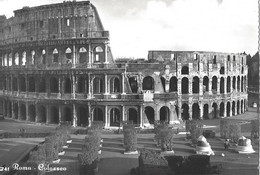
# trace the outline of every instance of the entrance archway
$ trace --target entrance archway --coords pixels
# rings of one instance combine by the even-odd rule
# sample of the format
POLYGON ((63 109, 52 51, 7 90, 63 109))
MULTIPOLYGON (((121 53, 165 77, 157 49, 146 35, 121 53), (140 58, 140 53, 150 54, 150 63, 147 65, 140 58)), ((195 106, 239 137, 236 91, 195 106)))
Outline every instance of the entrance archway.
POLYGON ((212 106, 212 118, 217 118, 218 116, 218 107, 216 103, 213 103, 212 106))
POLYGON ((65 107, 63 111, 64 112, 63 115, 63 121, 68 122, 72 122, 72 112, 70 108, 69 107, 65 107))
POLYGON ((235 114, 235 109, 236 111, 235 106, 235 101, 233 101, 232 104, 232 116, 236 115, 235 114))
POLYGON ((135 77, 131 77, 128 79, 130 86, 130 87, 132 91, 132 93, 137 93, 138 87, 137 79, 135 77))
POLYGON ((213 76, 212 81, 212 92, 213 94, 217 93, 217 77, 215 76, 213 76))
POLYGON ((29 121, 35 122, 36 113, 35 106, 31 105, 30 105, 28 109, 29 121))
POLYGON ((145 111, 144 111, 147 118, 150 124, 154 124, 154 109, 152 107, 148 106, 146 108, 145 106, 145 111))
POLYGON ((89 115, 88 109, 84 107, 79 107, 77 112, 77 116, 78 120, 77 121, 77 125, 80 126, 85 127, 89 125, 89 118, 88 113, 89 115))
POLYGON ((204 104, 203 109, 203 119, 209 119, 209 109, 207 108, 209 108, 208 104, 204 104))
POLYGON ((178 91, 178 79, 174 76, 175 77, 171 77, 170 82, 170 86, 169 90, 170 92, 174 92, 178 91))
POLYGON ((192 106, 192 119, 199 119, 200 117, 200 111, 198 103, 194 103, 192 106))
POLYGON ((137 117, 138 114, 136 109, 132 108, 131 107, 128 111, 128 120, 133 122, 133 124, 138 124, 138 115, 137 117))
POLYGON ((182 106, 182 115, 181 113, 182 120, 189 120, 189 116, 190 118, 189 113, 189 107, 185 102, 182 106))
POLYGON ((163 106, 162 108, 161 106, 160 113, 160 121, 163 121, 168 123, 169 121, 170 110, 169 109, 167 106, 163 106))
POLYGON ((14 112, 14 119, 18 119, 18 104, 16 103, 14 103, 14 110, 13 108, 14 112))
POLYGON ((103 121, 104 120, 103 111, 99 108, 95 108, 93 114, 93 121, 103 121))
POLYGON ((182 78, 182 85, 181 90, 182 88, 182 94, 188 94, 189 90, 189 81, 187 77, 183 77, 185 78, 182 78))
POLYGON ((226 115, 228 118, 230 115, 230 109, 231 105, 230 107, 230 102, 227 102, 226 109, 227 114, 226 115))
POLYGON ((203 81, 203 92, 208 92, 209 90, 209 78, 206 76, 204 76, 203 81))
POLYGON ((114 126, 119 127, 120 125, 120 120, 121 122, 120 117, 120 113, 119 109, 116 108, 112 108, 110 111, 110 126, 114 126))
POLYGON ((144 78, 143 81, 143 90, 154 90, 154 79, 152 77, 148 76, 144 78))
POLYGON ((192 92, 196 94, 197 93, 199 93, 199 79, 196 75, 194 78, 193 76, 192 87, 192 92))
POLYGON ((39 106, 38 109, 38 118, 39 116, 38 122, 41 123, 46 123, 46 108, 43 106, 39 106))
POLYGON ((20 120, 26 120, 26 106, 23 104, 21 104, 20 107, 20 120))
POLYGON ((222 101, 220 104, 220 117, 224 117, 224 103, 222 101))
POLYGON ((241 114, 240 113, 240 103, 238 99, 237 104, 237 115, 241 114))
POLYGON ((52 106, 50 109, 50 116, 48 116, 48 123, 57 124, 59 123, 59 111, 57 107, 56 106, 52 106))

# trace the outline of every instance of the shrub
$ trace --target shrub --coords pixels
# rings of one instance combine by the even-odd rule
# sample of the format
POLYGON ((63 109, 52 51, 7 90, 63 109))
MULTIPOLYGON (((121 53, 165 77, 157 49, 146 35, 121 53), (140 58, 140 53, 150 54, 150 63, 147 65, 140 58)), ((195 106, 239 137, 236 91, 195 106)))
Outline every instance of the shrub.
POLYGON ((184 160, 183 156, 178 156, 175 155, 171 156, 165 156, 165 157, 168 162, 169 167, 177 174, 181 174, 180 173, 182 170, 181 169, 183 165, 184 160))
POLYGON ((226 120, 220 120, 220 134, 221 138, 223 138, 227 139, 228 137, 229 129, 230 121, 226 120))
POLYGON ((252 120, 251 123, 251 129, 252 127, 251 132, 251 139, 255 139, 259 138, 259 121, 257 120, 252 120))
POLYGON ((215 138, 215 132, 212 130, 204 130, 203 132, 203 136, 206 138, 215 138))
POLYGON ((157 122, 159 121, 155 122, 154 128, 154 132, 155 134, 154 138, 157 142, 157 143, 159 146, 161 142, 159 141, 161 141, 160 132, 162 129, 168 129, 168 124, 163 122, 164 123, 158 123, 161 121, 157 122))
POLYGON ((153 150, 142 149, 140 152, 140 155, 138 159, 139 161, 139 167, 143 167, 148 165, 155 166, 168 166, 168 163, 166 159, 157 152, 153 150))
POLYGON ((198 137, 203 134, 203 130, 201 125, 200 124, 197 120, 187 120, 185 124, 186 124, 186 132, 188 132, 191 134, 189 135, 193 144, 196 144, 197 142, 198 137))
POLYGON ((132 125, 124 125, 123 127, 124 139, 125 151, 127 152, 136 151, 137 149, 136 150, 137 144, 137 135, 135 127, 132 125))
POLYGON ((210 173, 210 156, 204 155, 190 155, 192 156, 188 156, 185 160, 185 166, 184 166, 182 171, 186 172, 184 173, 201 174, 206 174, 210 173))
POLYGON ((173 149, 174 130, 168 128, 166 129, 162 129, 159 131, 159 135, 161 142, 161 150, 164 151, 172 151, 173 149))
POLYGON ((51 137, 47 137, 45 140, 45 148, 46 156, 46 160, 48 163, 52 163, 53 160, 57 160, 58 158, 58 151, 57 138, 54 136, 49 136, 51 137))
POLYGON ((238 123, 233 123, 229 125, 229 137, 233 142, 237 143, 239 139, 239 138, 241 135, 241 125, 238 123))

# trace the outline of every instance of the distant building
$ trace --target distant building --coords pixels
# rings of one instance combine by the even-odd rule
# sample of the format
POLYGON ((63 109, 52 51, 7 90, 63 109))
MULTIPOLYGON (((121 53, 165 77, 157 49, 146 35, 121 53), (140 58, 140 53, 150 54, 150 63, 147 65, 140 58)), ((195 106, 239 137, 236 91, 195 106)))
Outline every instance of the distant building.
POLYGON ((109 32, 104 29, 96 8, 88 1, 78 2, 74 1, 22 9, 14 11, 14 17, 8 19, 0 15, 0 55, 1 63, 0 74, 1 78, 0 103, 0 115, 17 120, 24 120, 38 123, 55 124, 65 121, 69 121, 75 126, 89 126, 92 121, 103 121, 106 127, 118 126, 121 121, 129 120, 141 127, 151 124, 156 120, 166 121, 172 123, 179 120, 200 119, 208 119, 222 117, 228 117, 242 113, 247 109, 247 76, 246 55, 225 53, 205 52, 159 51, 149 51, 148 60, 141 59, 135 60, 122 59, 114 61, 109 44, 109 32))

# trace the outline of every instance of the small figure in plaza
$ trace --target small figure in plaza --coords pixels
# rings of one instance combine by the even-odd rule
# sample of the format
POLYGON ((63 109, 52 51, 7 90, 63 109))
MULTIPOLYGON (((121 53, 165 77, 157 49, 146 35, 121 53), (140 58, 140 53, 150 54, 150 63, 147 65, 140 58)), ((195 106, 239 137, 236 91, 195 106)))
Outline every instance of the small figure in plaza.
POLYGON ((251 140, 246 138, 243 136, 241 137, 240 137, 238 141, 238 145, 236 147, 236 151, 241 154, 246 154, 255 153, 251 144, 251 140))
POLYGON ((211 148, 210 144, 207 142, 206 138, 202 135, 197 139, 196 154, 207 155, 215 155, 211 148))
POLYGON ((230 145, 230 140, 228 139, 226 139, 224 143, 224 146, 225 150, 229 149, 230 145))

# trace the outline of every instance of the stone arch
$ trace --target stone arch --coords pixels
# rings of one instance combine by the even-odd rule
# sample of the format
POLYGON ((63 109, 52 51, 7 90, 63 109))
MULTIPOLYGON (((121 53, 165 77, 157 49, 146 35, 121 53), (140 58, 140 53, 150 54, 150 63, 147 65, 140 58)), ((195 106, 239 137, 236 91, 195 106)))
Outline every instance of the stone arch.
POLYGON ((14 119, 18 119, 18 112, 19 108, 18 110, 18 104, 16 103, 15 102, 13 106, 14 114, 14 119))
POLYGON ((93 80, 93 92, 96 94, 103 93, 103 80, 101 78, 97 77, 93 80))
POLYGON ((119 93, 121 90, 120 85, 120 81, 118 77, 114 77, 110 79, 110 93, 119 93))
POLYGON ((199 93, 199 77, 195 76, 194 78, 193 76, 192 85, 192 92, 195 93, 199 93))
POLYGON ((45 78, 41 77, 43 78, 40 78, 39 85, 39 92, 41 93, 45 93, 46 91, 46 82, 45 78))
POLYGON ((240 92, 240 76, 238 76, 237 79, 237 92, 240 92))
POLYGON ((128 111, 128 119, 129 121, 133 121, 133 124, 138 124, 138 113, 136 109, 132 108, 131 107, 128 111))
POLYGON ((238 99, 237 104, 237 115, 241 114, 240 113, 240 101, 238 99))
POLYGON ((224 82, 224 78, 222 77, 221 76, 220 83, 220 93, 223 94, 224 92, 225 86, 224 82))
POLYGON ((192 108, 192 119, 199 119, 200 117, 200 109, 198 103, 193 103, 192 108))
POLYGON ((181 74, 184 75, 188 75, 189 73, 189 67, 187 66, 183 66, 181 70, 181 74))
POLYGON ((8 109, 8 115, 6 115, 10 118, 12 118, 12 104, 9 100, 8 104, 9 108, 8 109))
POLYGON ((231 106, 229 101, 228 103, 227 101, 226 110, 226 116, 229 117, 230 117, 231 106))
POLYGON ((104 52, 102 47, 100 46, 98 46, 94 48, 94 61, 96 62, 100 62, 100 60, 102 60, 104 56, 104 52))
POLYGON ((104 121, 104 115, 102 109, 97 107, 97 108, 94 109, 93 114, 93 121, 104 121))
POLYGON ((55 106, 51 106, 50 109, 50 114, 49 112, 50 115, 48 117, 48 123, 53 124, 58 124, 59 122, 59 111, 57 107, 55 106))
POLYGON ((204 76, 203 79, 203 92, 208 92, 209 90, 209 78, 206 76, 204 76))
POLYGON ((15 65, 19 65, 19 53, 17 53, 19 52, 15 53, 15 57, 14 61, 15 65))
POLYGON ((185 103, 183 104, 182 105, 182 115, 181 113, 182 120, 189 120, 190 116, 189 115, 189 106, 185 103))
POLYGON ((86 48, 85 47, 81 47, 79 50, 79 61, 80 65, 82 63, 84 63, 88 61, 88 57, 86 48))
POLYGON ((189 79, 187 77, 183 77, 182 80, 182 85, 181 90, 182 88, 182 94, 188 94, 189 92, 189 79))
POLYGON ((13 91, 18 91, 18 87, 17 80, 18 82, 17 77, 13 77, 13 91))
POLYGON ((235 101, 233 101, 232 104, 232 114, 234 117, 235 113, 235 109, 236 111, 235 106, 235 101))
POLYGON ((172 92, 177 92, 178 90, 178 81, 177 77, 173 76, 173 78, 172 76, 170 80, 170 84, 169 91, 172 92))
POLYGON ((154 90, 154 79, 152 77, 148 76, 146 76, 143 80, 143 90, 154 90))
POLYGON ((36 54, 35 50, 32 50, 31 53, 31 64, 35 64, 35 54, 36 54))
POLYGON ((50 92, 53 93, 58 93, 59 91, 59 87, 57 78, 53 77, 51 77, 50 80, 50 92))
POLYGON ((34 105, 30 105, 28 108, 29 121, 34 122, 35 122, 36 114, 36 110, 34 105))
POLYGON ((212 105, 212 118, 218 118, 218 107, 217 103, 214 102, 212 105))
POLYGON ((31 92, 35 92, 35 81, 34 77, 29 77, 29 78, 28 82, 29 80, 28 85, 29 83, 28 91, 31 92))
POLYGON ((85 127, 89 125, 89 113, 88 108, 84 107, 79 107, 77 111, 77 126, 81 126, 85 127))
POLYGON ((208 104, 204 104, 203 109, 203 119, 209 119, 209 105, 208 104))
POLYGON ((38 107, 38 122, 41 123, 46 123, 46 117, 47 119, 46 111, 46 107, 42 105, 38 107))
POLYGON ((119 109, 116 108, 112 108, 110 111, 110 126, 115 126, 119 127, 120 125, 120 121, 121 121, 120 117, 120 113, 119 109))
POLYGON ((20 76, 19 80, 20 90, 22 92, 26 92, 26 81, 24 76, 20 76))
POLYGON ((70 107, 64 107, 63 110, 63 121, 66 122, 71 122, 72 125, 72 119, 73 121, 72 116, 72 111, 70 107))
POLYGON ((225 73, 225 69, 223 65, 220 70, 220 74, 224 75, 223 74, 225 73))
POLYGON ((241 103, 241 114, 244 113, 244 102, 242 98, 241 103))
POLYGON ((236 88, 236 78, 237 77, 233 76, 233 80, 232 85, 233 90, 237 89, 236 88))
POLYGON ((217 93, 217 85, 218 81, 217 83, 217 77, 215 76, 213 76, 212 81, 212 92, 213 94, 217 93))
POLYGON ((220 117, 224 117, 224 109, 225 107, 224 102, 221 102, 220 105, 220 111, 219 115, 220 117))
POLYGON ((71 63, 72 55, 72 50, 68 47, 65 51, 65 55, 66 59, 70 60, 71 63))
POLYGON ((166 92, 166 86, 165 88, 166 81, 164 77, 162 77, 160 78, 164 92, 166 92))
POLYGON ((41 55, 41 62, 42 64, 46 64, 46 53, 45 49, 43 49, 41 55))
POLYGON ((25 104, 20 104, 20 118, 18 119, 22 120, 26 120, 26 108, 25 104))
POLYGON ((244 85, 243 87, 244 83, 244 78, 245 77, 241 76, 241 92, 245 91, 244 90, 244 85))
POLYGON ((59 52, 58 52, 57 48, 55 48, 52 53, 53 55, 52 54, 53 58, 53 63, 58 63, 59 59, 58 61, 59 56, 59 52))
POLYGON ((10 53, 9 56, 9 66, 12 66, 13 61, 12 58, 12 53, 10 53))
POLYGON ((165 121, 163 122, 169 123, 170 111, 168 107, 166 106, 164 106, 160 108, 160 121, 165 121))
POLYGON ((227 93, 230 93, 231 91, 231 79, 229 75, 227 78, 227 87, 226 85, 227 89, 227 93))
POLYGON ((65 78, 65 80, 63 81, 65 81, 64 85, 65 85, 64 89, 64 93, 70 94, 71 92, 72 94, 72 87, 70 78, 65 78))
POLYGON ((77 87, 77 92, 80 93, 85 93, 86 92, 85 85, 85 79, 82 77, 81 76, 78 80, 77 87))
POLYGON ((147 118, 150 124, 154 124, 155 118, 154 113, 154 109, 152 107, 148 106, 146 108, 145 106, 145 111, 144 111, 147 118))
POLYGON ((138 89, 138 85, 136 77, 129 77, 128 82, 129 80, 130 87, 132 91, 132 93, 137 93, 138 89))

